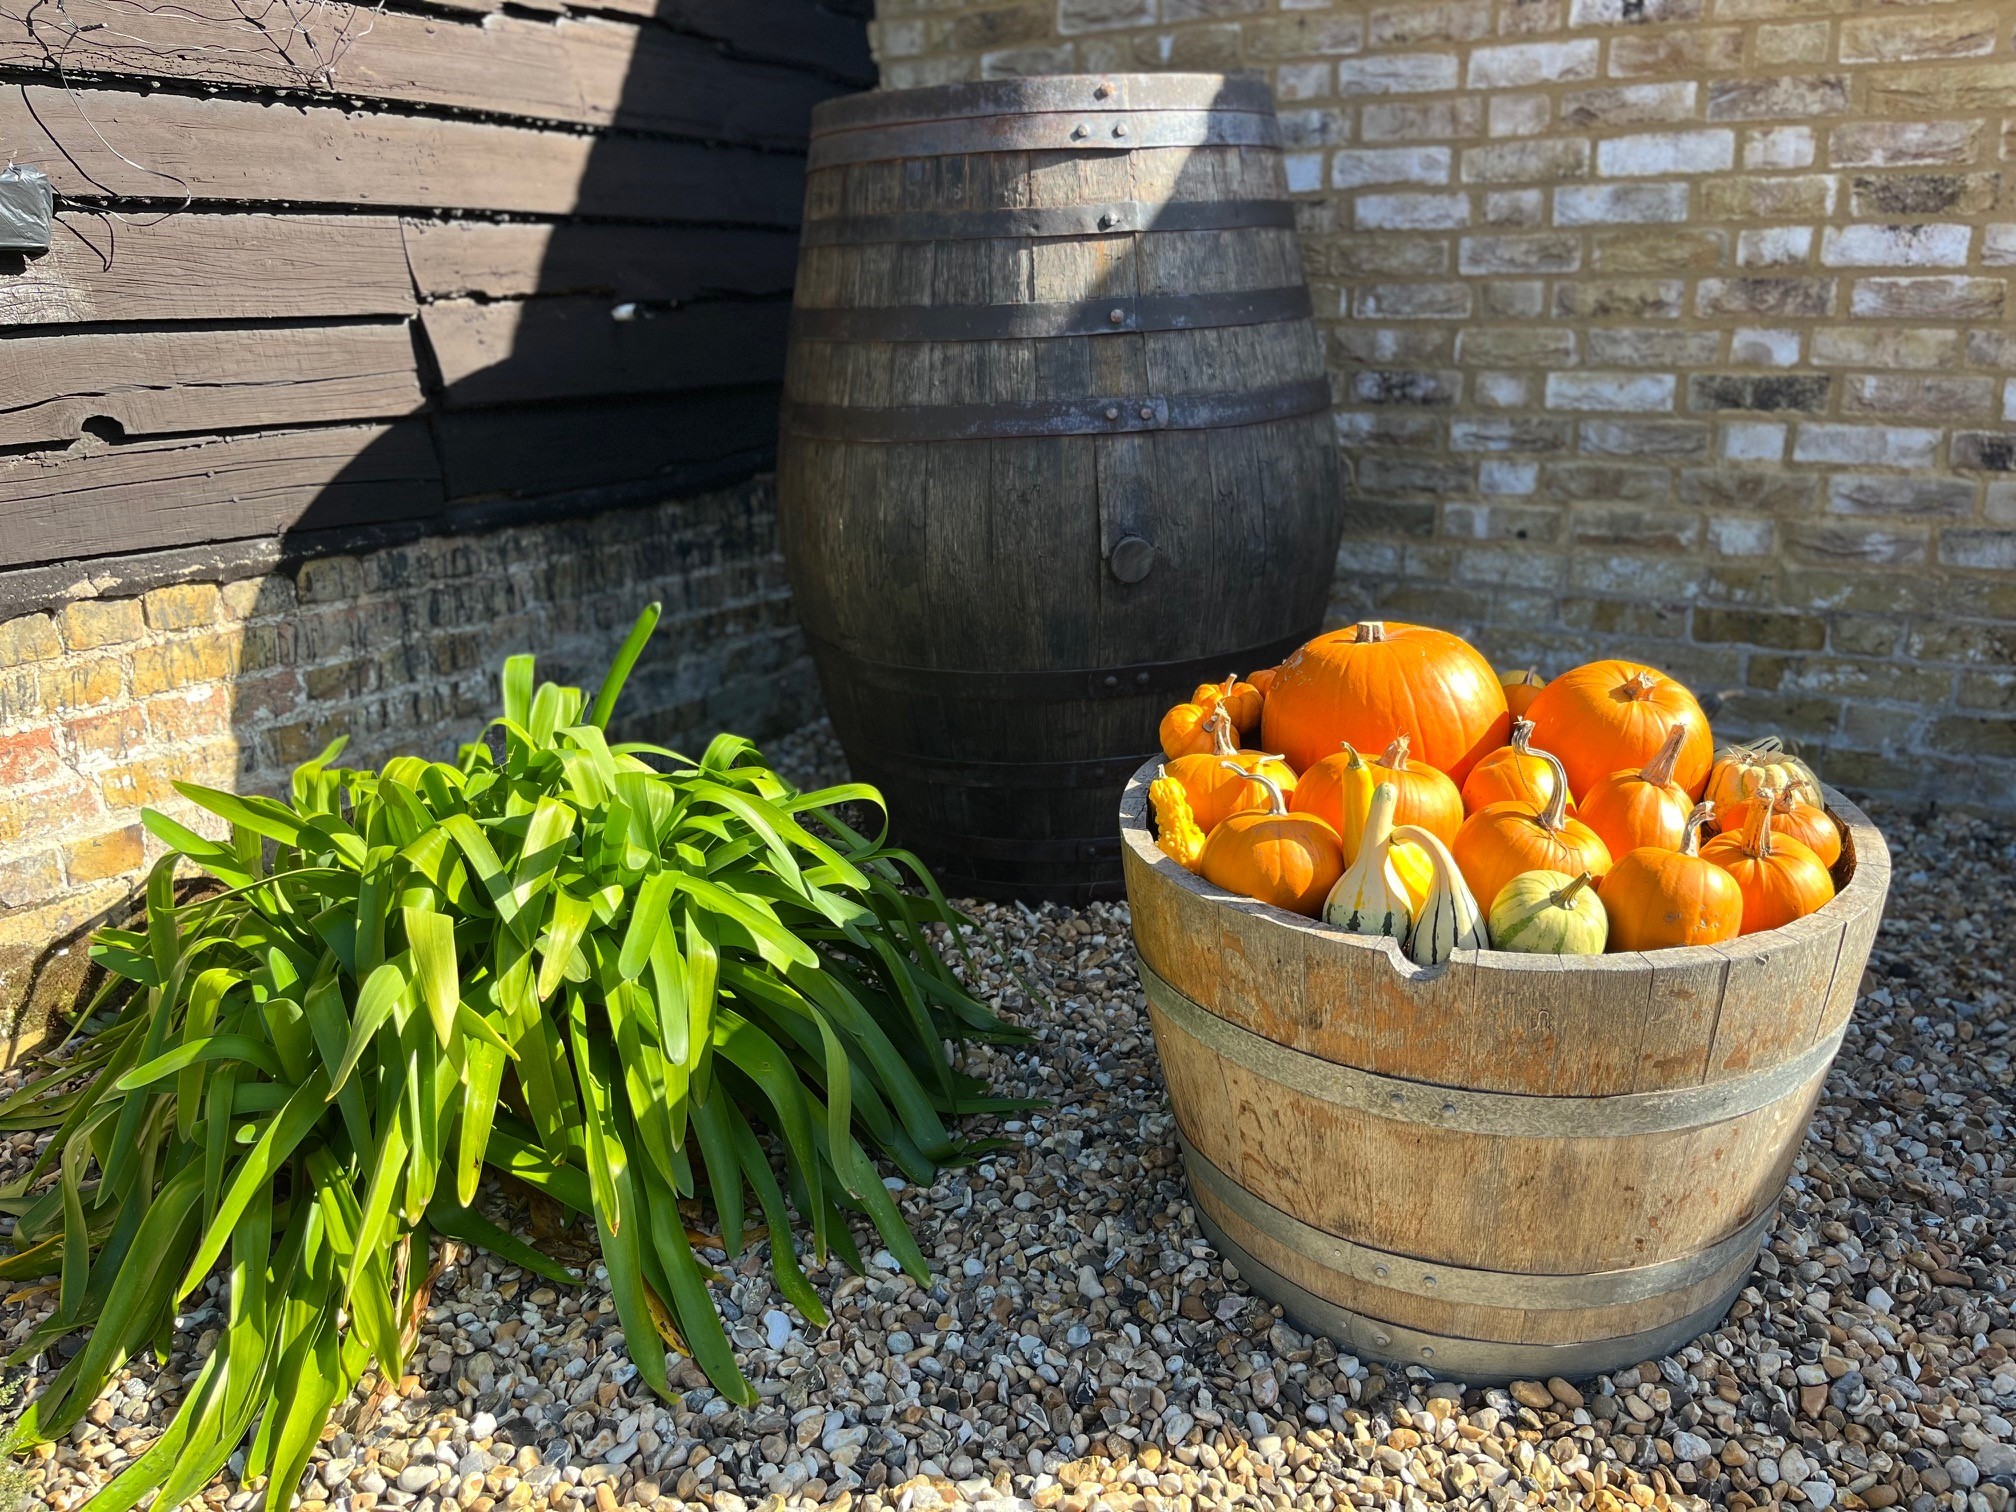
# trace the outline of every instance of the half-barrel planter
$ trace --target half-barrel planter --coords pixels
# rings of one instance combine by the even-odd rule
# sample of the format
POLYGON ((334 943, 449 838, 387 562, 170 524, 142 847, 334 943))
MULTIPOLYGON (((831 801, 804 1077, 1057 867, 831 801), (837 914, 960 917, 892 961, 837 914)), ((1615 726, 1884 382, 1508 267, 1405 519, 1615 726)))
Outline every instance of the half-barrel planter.
POLYGON ((1158 762, 1137 771, 1121 803, 1123 856, 1141 972, 1202 1228, 1251 1285, 1298 1322, 1358 1353, 1473 1381, 1592 1374, 1661 1355, 1719 1322, 1746 1280, 1849 1019, 1888 888, 1889 856, 1881 836, 1854 804, 1825 791, 1845 838, 1834 901, 1796 924, 1714 946, 1578 958, 1464 950, 1438 969, 1415 967, 1390 939, 1354 935, 1213 887, 1157 850, 1146 794, 1158 762))

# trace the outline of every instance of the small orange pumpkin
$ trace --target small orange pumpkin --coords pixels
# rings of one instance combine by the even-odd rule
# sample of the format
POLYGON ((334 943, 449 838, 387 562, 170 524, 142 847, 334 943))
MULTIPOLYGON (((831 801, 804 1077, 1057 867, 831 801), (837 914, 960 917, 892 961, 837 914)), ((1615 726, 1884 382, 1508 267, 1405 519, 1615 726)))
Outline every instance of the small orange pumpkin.
POLYGON ((1249 683, 1241 682, 1236 676, 1228 676, 1223 683, 1199 684, 1189 701, 1172 707, 1160 721, 1159 736, 1166 757, 1171 760, 1190 754, 1211 755, 1216 743, 1207 726, 1211 713, 1222 705, 1241 734, 1256 728, 1260 720, 1262 701, 1260 693, 1249 683))
POLYGON ((1742 929, 1745 898, 1730 873, 1698 854, 1699 831, 1712 813, 1712 805, 1702 804, 1689 813, 1677 848, 1647 846, 1635 848, 1618 857, 1598 890, 1609 917, 1609 948, 1623 952, 1709 944, 1736 938, 1742 929))
POLYGON ((1265 808, 1267 801, 1264 790, 1256 783, 1233 775, 1233 770, 1264 771, 1288 793, 1298 785, 1294 772, 1280 759, 1261 752, 1236 748, 1231 740, 1232 722, 1222 702, 1207 719, 1205 727, 1215 741, 1211 753, 1182 756, 1165 764, 1163 776, 1181 785, 1197 826, 1207 834, 1232 813, 1265 808))
POLYGON ((1674 767, 1689 728, 1684 720, 1673 725, 1657 755, 1641 769, 1620 771, 1603 778, 1587 792, 1578 810, 1578 816, 1603 839, 1614 859, 1642 846, 1678 850, 1693 804, 1684 790, 1673 779, 1674 767))
POLYGON ((1341 841, 1331 826, 1313 815, 1289 813, 1280 786, 1262 772, 1252 776, 1268 792, 1268 810, 1233 814, 1212 831, 1203 848, 1198 869, 1207 880, 1228 891, 1251 897, 1285 910, 1314 917, 1345 868, 1341 841))
MULTIPOLYGON (((1791 788, 1779 791, 1773 807, 1771 826, 1775 834, 1797 840, 1813 851, 1823 865, 1831 869, 1839 860, 1843 849, 1842 835, 1834 819, 1823 809, 1798 800, 1791 788)), ((1721 810, 1718 823, 1724 832, 1740 833, 1747 828, 1753 802, 1742 802, 1721 810)))
POLYGON ((1584 824, 1566 814, 1567 781, 1557 758, 1547 751, 1536 753, 1553 766, 1556 785, 1547 805, 1537 813, 1519 802, 1496 803, 1479 810, 1462 823, 1450 848, 1474 896, 1497 898, 1507 883, 1522 873, 1538 870, 1558 871, 1574 876, 1586 871, 1600 882, 1611 866, 1611 855, 1601 838, 1584 824))
POLYGON ((1247 675, 1246 681, 1261 697, 1264 711, 1264 700, 1269 693, 1278 674, 1279 666, 1256 670, 1247 675))
POLYGON ((1768 821, 1777 792, 1766 788, 1750 806, 1744 830, 1720 834, 1701 848, 1702 857, 1725 870, 1734 879, 1743 896, 1742 934, 1747 935, 1784 926, 1816 911, 1834 897, 1834 886, 1827 868, 1810 848, 1795 839, 1779 835, 1768 821))
POLYGON ((1429 765, 1410 761, 1408 735, 1396 735, 1372 770, 1376 781, 1394 782, 1398 792, 1394 826, 1415 825, 1430 831, 1446 843, 1452 839, 1465 818, 1460 792, 1447 775, 1429 765))
POLYGON ((1712 765, 1713 745, 1707 718, 1691 692, 1678 681, 1650 667, 1629 661, 1607 660, 1585 664, 1550 681, 1534 698, 1527 712, 1536 727, 1536 739, 1560 756, 1568 775, 1571 791, 1579 801, 1601 779, 1616 771, 1641 769, 1657 754, 1673 724, 1684 722, 1690 727, 1676 762, 1673 780, 1693 799, 1702 795, 1712 765))
POLYGON ((1554 795, 1556 766, 1550 765, 1545 754, 1531 750, 1530 741, 1534 728, 1531 722, 1520 717, 1511 727, 1509 744, 1483 757, 1464 780, 1461 796, 1466 812, 1474 813, 1497 802, 1518 802, 1538 813, 1554 795))
POLYGON ((1370 621, 1315 637, 1283 662, 1264 702, 1261 745, 1280 752, 1299 772, 1327 756, 1348 740, 1363 750, 1382 750, 1397 734, 1409 735, 1415 756, 1460 783, 1481 756, 1503 743, 1511 721, 1496 673, 1480 653, 1454 634, 1427 626, 1370 621))
POLYGON ((1535 668, 1499 672, 1500 681, 1505 693, 1508 710, 1515 720, 1522 718, 1541 689, 1546 686, 1546 680, 1539 675, 1535 668))

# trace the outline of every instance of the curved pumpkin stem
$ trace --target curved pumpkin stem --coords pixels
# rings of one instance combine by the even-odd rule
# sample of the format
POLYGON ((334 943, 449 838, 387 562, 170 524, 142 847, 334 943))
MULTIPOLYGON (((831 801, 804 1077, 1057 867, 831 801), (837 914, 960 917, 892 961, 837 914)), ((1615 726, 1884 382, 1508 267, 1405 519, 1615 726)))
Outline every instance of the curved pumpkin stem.
POLYGON ((1402 733, 1395 736, 1384 751, 1377 764, 1395 772, 1404 772, 1408 770, 1408 757, 1411 740, 1407 734, 1402 733))
POLYGON ((1715 809, 1713 802, 1705 800, 1696 806, 1686 819, 1681 843, 1678 849, 1679 854, 1686 856, 1698 856, 1700 830, 1712 819, 1715 809))
POLYGON ((1355 771, 1363 769, 1366 764, 1356 747, 1348 740, 1340 741, 1340 749, 1348 755, 1347 769, 1355 771))
POLYGON ((1569 787, 1565 767, 1553 753, 1543 750, 1532 750, 1527 753, 1536 756, 1548 763, 1554 778, 1553 788, 1547 803, 1536 817, 1539 824, 1550 834, 1558 833, 1565 825, 1569 787))
POLYGON ((1593 875, 1586 870, 1552 894, 1549 901, 1552 906, 1565 906, 1583 890, 1593 886, 1593 875))
POLYGON ((1671 783, 1680 750, 1688 732, 1688 724, 1683 720, 1673 725, 1660 749, 1639 774, 1643 781, 1662 787, 1671 783))
POLYGON ((1249 770, 1235 760, 1222 759, 1217 763, 1225 769, 1262 786, 1266 793, 1269 801, 1268 813, 1273 816, 1285 816, 1288 812, 1284 792, 1278 781, 1257 769, 1249 770))
POLYGON ((1531 755, 1530 740, 1535 731, 1535 725, 1529 720, 1522 717, 1515 719, 1511 727, 1508 743, 1515 752, 1522 756, 1531 755))
POLYGON ((1364 621, 1354 625, 1354 639, 1356 643, 1382 642, 1387 639, 1385 623, 1381 621, 1364 621))
POLYGON ((1221 703, 1214 708, 1205 722, 1205 727, 1214 741, 1212 754, 1220 758, 1228 758, 1237 756, 1238 749, 1232 737, 1232 721, 1221 703))
POLYGON ((1765 786, 1760 790, 1753 801, 1744 838, 1744 849, 1757 860, 1766 862, 1772 855, 1774 830, 1771 820, 1779 790, 1765 786))

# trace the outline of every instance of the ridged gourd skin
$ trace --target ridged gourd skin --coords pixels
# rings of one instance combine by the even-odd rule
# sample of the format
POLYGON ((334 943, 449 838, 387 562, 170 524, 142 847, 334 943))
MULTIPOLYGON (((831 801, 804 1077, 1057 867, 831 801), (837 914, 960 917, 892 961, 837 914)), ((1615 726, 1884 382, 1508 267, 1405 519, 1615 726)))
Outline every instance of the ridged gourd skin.
MULTIPOLYGON (((1546 753, 1533 750, 1530 743, 1535 728, 1529 720, 1514 718, 1507 745, 1485 755, 1464 779, 1460 795, 1467 815, 1498 802, 1519 802, 1537 813, 1546 807, 1556 786, 1556 768, 1547 761, 1546 753)), ((1567 801, 1570 811, 1574 808, 1572 793, 1567 801)))
POLYGON ((1737 938, 1743 927, 1744 898, 1733 877, 1697 852, 1699 833, 1713 813, 1712 805, 1704 803, 1691 812, 1678 850, 1642 846, 1619 857, 1599 887, 1610 921, 1609 948, 1614 951, 1644 951, 1713 944, 1737 938))
POLYGON ((1813 913, 1834 897, 1831 873, 1812 850, 1798 841, 1777 834, 1768 819, 1776 791, 1766 788, 1750 807, 1749 821, 1743 832, 1721 834, 1701 847, 1701 857, 1724 869, 1735 881, 1743 900, 1742 934, 1747 935, 1781 927, 1813 913))
POLYGON ((1643 768, 1618 771, 1599 780, 1584 796, 1576 815, 1602 838, 1613 859, 1643 845, 1677 850, 1694 803, 1673 777, 1679 752, 1690 731, 1686 721, 1675 722, 1659 752, 1643 768))
POLYGON ((1519 803, 1496 803, 1471 814, 1459 830, 1451 850, 1474 895, 1495 899, 1512 878, 1530 870, 1558 870, 1574 875, 1586 871, 1600 880, 1611 867, 1611 855, 1599 836, 1566 812, 1567 792, 1565 775, 1552 752, 1535 752, 1554 765, 1559 786, 1546 807, 1537 814, 1519 803))
POLYGON ((1406 939, 1418 905, 1432 881, 1432 873, 1420 877, 1416 888, 1401 869, 1401 854, 1408 849, 1421 856, 1419 848, 1402 846, 1394 840, 1392 817, 1399 797, 1393 783, 1380 783, 1373 793, 1360 850, 1325 898, 1322 915, 1329 923, 1347 932, 1406 939))
POLYGON ((1417 964, 1429 968, 1446 962, 1456 949, 1485 949, 1489 939, 1482 913, 1443 838, 1421 825, 1399 826, 1393 832, 1396 843, 1417 845, 1429 857, 1432 867, 1432 881, 1427 893, 1416 901, 1413 923, 1404 943, 1405 954, 1417 964))
POLYGON ((1535 870, 1520 874, 1503 887, 1490 908, 1488 924, 1492 948, 1515 953, 1594 955, 1603 953, 1609 936, 1608 915, 1588 872, 1573 876, 1553 870, 1535 870))
POLYGON ((1716 804, 1718 813, 1726 819, 1731 809, 1754 798, 1761 789, 1768 786, 1794 802, 1821 809, 1826 805, 1817 777, 1806 763, 1784 751, 1783 742, 1776 736, 1767 736, 1753 742, 1729 745, 1716 752, 1704 798, 1716 804))
POLYGON ((1572 793, 1579 803, 1598 781, 1616 771, 1640 769, 1649 763, 1663 745, 1673 724, 1684 721, 1690 728, 1676 762, 1674 779, 1692 800, 1700 798, 1713 762, 1713 744, 1707 718, 1691 692, 1682 683, 1649 666, 1619 659, 1587 663, 1551 680, 1528 707, 1527 716, 1536 726, 1535 742, 1563 760, 1572 793))
POLYGON ((1408 735, 1413 757, 1448 775, 1458 786, 1479 758, 1503 743, 1511 723, 1499 677, 1479 652, 1448 631, 1397 622, 1369 621, 1313 638, 1283 662, 1267 694, 1262 716, 1263 746, 1282 753, 1299 772, 1315 764, 1348 740, 1362 751, 1384 750, 1397 735, 1408 735))
POLYGON ((1214 885, 1292 912, 1316 917, 1344 868, 1341 841, 1325 822, 1313 816, 1288 812, 1280 786, 1262 773, 1254 778, 1268 790, 1268 810, 1235 814, 1211 831, 1199 859, 1199 872, 1214 885))

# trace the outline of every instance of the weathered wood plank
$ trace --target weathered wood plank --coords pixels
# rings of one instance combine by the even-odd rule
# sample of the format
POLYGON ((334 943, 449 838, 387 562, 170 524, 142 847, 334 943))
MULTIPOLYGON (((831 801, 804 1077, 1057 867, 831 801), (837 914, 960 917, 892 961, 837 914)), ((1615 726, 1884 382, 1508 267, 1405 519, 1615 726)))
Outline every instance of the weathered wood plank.
POLYGON ((780 302, 714 302, 671 311, 639 310, 627 319, 615 319, 608 300, 580 297, 499 302, 441 301, 422 307, 421 320, 446 384, 445 400, 453 408, 531 400, 670 391, 777 381, 782 375, 789 307, 780 302))
POLYGON ((685 301, 705 293, 784 294, 792 288, 796 238, 784 231, 625 226, 588 223, 544 224, 461 221, 407 221, 402 228, 413 283, 427 297, 480 296, 506 298, 543 294, 605 294, 632 301, 685 301))
POLYGON ((440 472, 425 422, 409 419, 391 425, 338 427, 189 441, 157 441, 110 447, 88 441, 61 453, 37 453, 0 458, 0 566, 269 535, 295 528, 326 528, 435 514, 442 505, 440 472))
POLYGON ((42 255, 0 254, 0 326, 102 322, 409 315, 415 304, 396 221, 388 217, 194 213, 116 221, 98 212, 59 211, 50 250, 42 255))
POLYGON ((182 0, 173 7, 145 8, 110 0, 67 0, 65 5, 0 16, 0 66, 54 72, 57 57, 67 77, 161 77, 452 107, 523 118, 705 136, 714 141, 796 146, 807 140, 811 107, 845 87, 787 67, 730 57, 708 42, 654 26, 600 18, 537 20, 501 15, 468 22, 332 2, 303 10, 298 24, 286 7, 273 7, 255 24, 234 0, 182 0))
POLYGON ((489 496, 528 496, 659 479, 678 481, 706 463, 770 452, 776 441, 777 389, 766 386, 714 391, 669 400, 449 413, 436 416, 435 427, 451 500, 489 496))
POLYGON ((43 167, 59 195, 86 201, 109 194, 174 201, 273 200, 316 205, 375 205, 788 226, 798 223, 803 164, 793 156, 635 137, 568 134, 495 124, 228 100, 28 86, 0 91, 0 128, 17 162, 43 167), (145 168, 120 160, 112 144, 145 168))
POLYGON ((81 436, 86 420, 109 417, 128 436, 274 428, 322 421, 372 419, 413 413, 423 402, 415 351, 405 323, 326 326, 290 326, 17 336, 0 340, 0 445, 68 440, 81 436))
POLYGON ((653 17, 672 28, 727 44, 739 54, 813 68, 867 88, 875 82, 875 69, 861 21, 809 0, 581 0, 571 8, 653 17))

